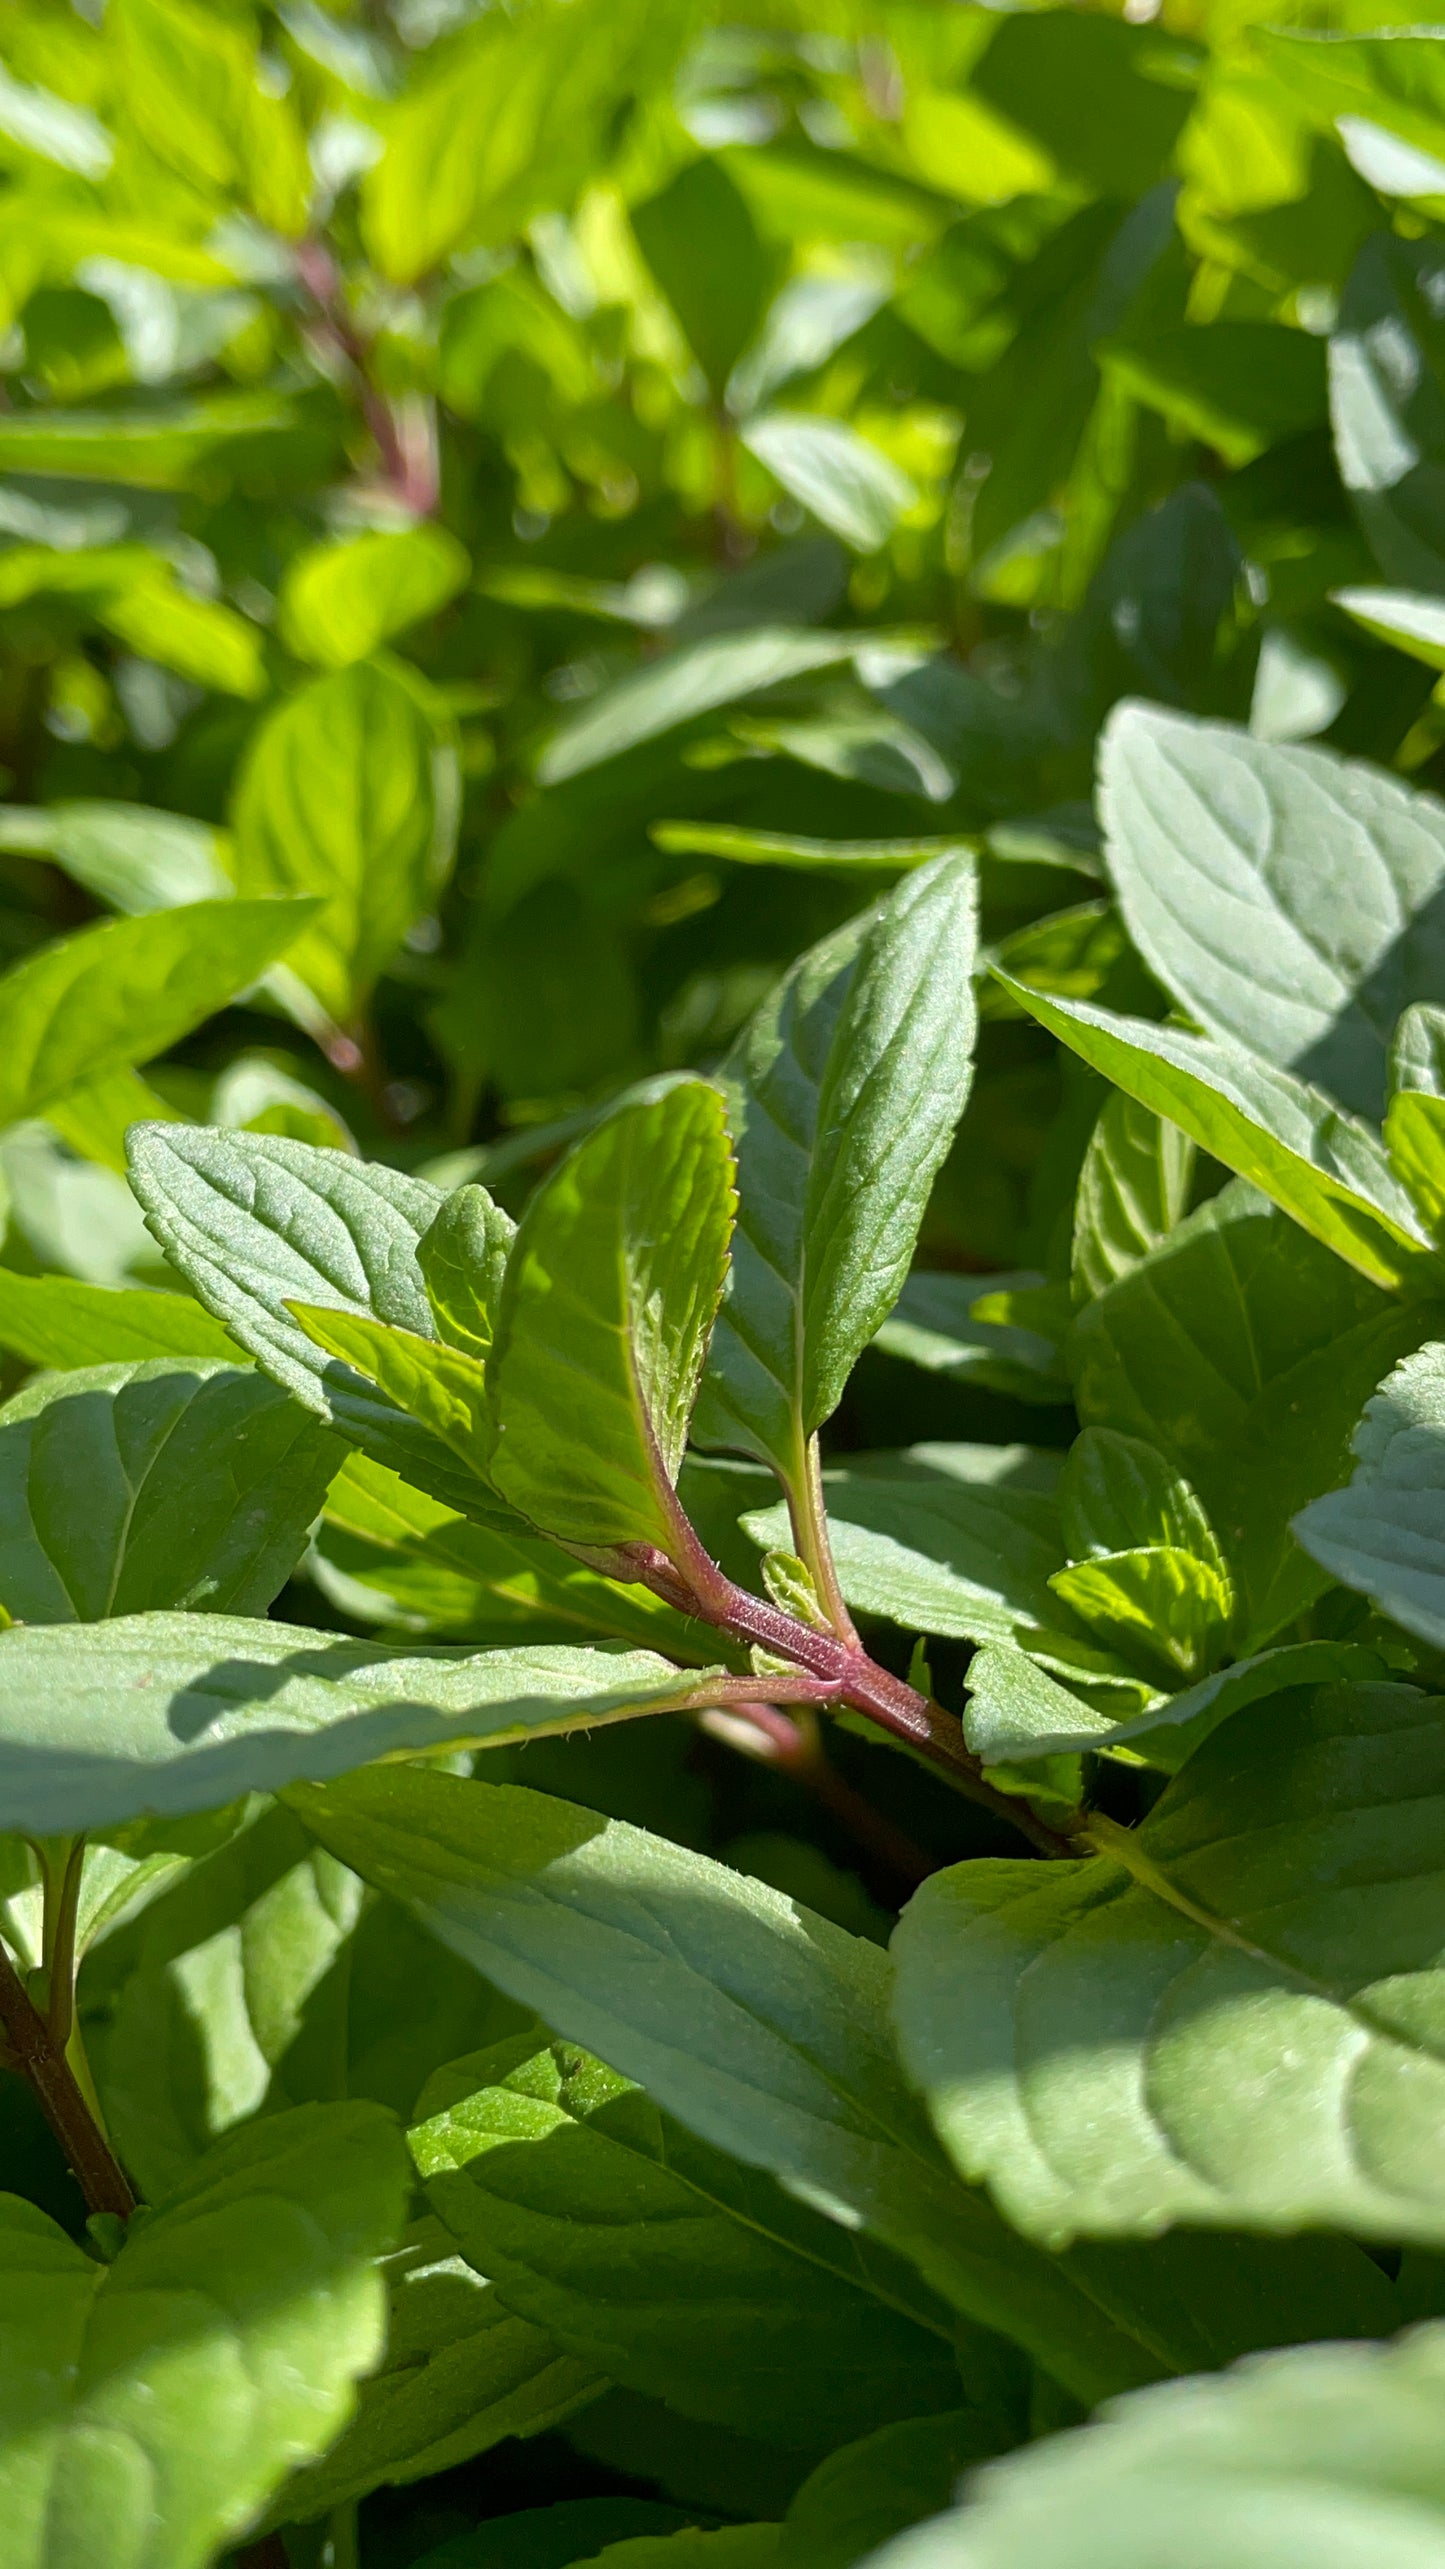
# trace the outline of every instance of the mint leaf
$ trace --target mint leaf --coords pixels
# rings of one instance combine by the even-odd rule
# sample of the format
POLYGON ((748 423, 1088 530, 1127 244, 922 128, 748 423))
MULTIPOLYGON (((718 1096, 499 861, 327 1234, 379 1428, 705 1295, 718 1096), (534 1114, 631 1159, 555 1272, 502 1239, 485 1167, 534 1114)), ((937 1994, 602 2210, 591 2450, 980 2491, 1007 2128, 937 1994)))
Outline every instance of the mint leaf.
POLYGON ((95 2263, 40 2210, 14 2196, 0 2197, 0 2265, 7 2282, 0 2314, 0 2490, 13 2569, 46 2569, 65 2558, 124 2558, 138 2569, 202 2569, 249 2527, 290 2468, 320 2453, 348 2418, 357 2379, 375 2365, 384 2344, 384 2290, 373 2259, 392 2244, 405 2213, 405 2160, 393 2119, 370 2104, 341 2104, 277 2116, 219 2142, 168 2201, 129 2235, 112 2265, 95 2263))
POLYGON ((223 1327, 186 1294, 108 1288, 61 1275, 31 1277, 0 1268, 0 1344, 29 1364, 58 1369, 169 1356, 213 1358, 234 1363, 239 1351, 223 1327))
POLYGON ((794 1494, 808 1486, 807 1441, 835 1409, 857 1358, 891 1311, 907 1275, 928 1193, 968 1094, 974 1020, 972 982, 976 945, 975 877, 970 858, 942 858, 906 878, 886 902, 823 942, 796 965, 735 1046, 724 1074, 738 1159, 739 1208, 733 1267, 714 1341, 698 1419, 698 1439, 772 1463, 794 1494))
POLYGON ((1314 1499, 1292 1522, 1296 1539, 1330 1576, 1368 1597, 1403 1628, 1438 1646, 1445 1638, 1445 1349, 1432 1344, 1403 1361, 1368 1403, 1353 1441, 1359 1465, 1349 1486, 1314 1499))
POLYGON ((213 1613, 261 1615, 291 1572, 343 1453, 337 1441, 276 1387, 247 1367, 169 1360, 71 1371, 30 1385, 0 1410, 0 1602, 13 1620, 29 1624, 82 1622, 170 1607, 203 1607, 213 1613))
POLYGON ((797 2199, 914 2262, 927 2283, 975 2321, 1013 2339, 1080 2396, 1190 2362, 1290 2329, 1308 2305, 1307 2326, 1356 2328, 1385 2291, 1380 2273, 1357 2250, 1321 2255, 1321 2243, 1235 2242, 1226 2273, 1212 2252, 1207 2277, 1190 2240, 1142 2251, 1090 2248, 1059 2260, 1020 2241, 977 2194, 950 2184, 897 2074, 886 2025, 887 1959, 879 1952, 756 1881, 640 1830, 536 1793, 393 1768, 289 1797, 324 1845, 375 1884, 406 1902, 437 1936, 520 2002, 646 2088, 657 2105, 714 2148, 775 2176, 797 2199))
POLYGON ((454 784, 413 687, 385 668, 365 664, 314 681, 270 714, 252 743, 238 787, 235 812, 237 885, 242 893, 298 892, 318 896, 324 904, 290 952, 288 964, 334 1023, 352 1024, 401 939, 440 888, 450 868, 455 820, 454 784))
POLYGON ((1148 2569, 1178 2552, 1185 2525, 1191 2569, 1231 2569, 1300 2557, 1299 2544, 1344 2569, 1424 2569, 1445 2539, 1445 2481, 1431 2427, 1445 2371, 1445 2331, 1436 2326, 1413 2332, 1390 2347, 1320 2346, 1267 2356, 1224 2376, 1171 2384, 1118 2403, 1088 2432, 1049 2438, 985 2472, 969 2486, 964 2503, 879 2552, 877 2569, 1034 2569, 1046 2559, 1054 2569, 1148 2569))
POLYGON ((361 1163, 347 1153, 267 1135, 151 1124, 129 1136, 131 1183, 157 1241, 203 1303, 269 1375, 341 1435, 443 1500, 488 1521, 511 1517, 439 1438, 356 1374, 346 1372, 304 1332, 288 1305, 319 1305, 433 1339, 435 1326, 416 1251, 443 1201, 440 1189, 385 1166, 361 1163))
POLYGON ((35 1114, 69 1091, 122 1069, 151 1060, 256 981, 307 927, 314 905, 296 900, 215 901, 100 923, 42 949, 0 977, 0 1127, 35 1114))
POLYGON ((789 2447, 821 2453, 856 2426, 923 2412, 958 2396, 951 2311, 876 2247, 863 2256, 837 2226, 790 2200, 769 2176, 743 2168, 668 2119, 633 2084, 574 2048, 523 2035, 436 2074, 422 2098, 409 2142, 432 2205, 478 2271, 490 2276, 503 2302, 615 2379, 693 2416, 789 2447))
POLYGON ((1026 1008, 1075 1052, 1141 1104, 1176 1123, 1203 1148, 1257 1186, 1315 1237, 1376 1283, 1392 1287, 1417 1274, 1430 1241, 1407 1195, 1393 1175, 1375 1133, 1314 1088, 1237 1047, 1078 1003, 1046 997, 1000 975, 1026 1008))
POLYGON ((465 1353, 483 1360, 491 1346, 505 1267, 517 1226, 481 1185, 468 1184, 446 1197, 418 1247, 418 1259, 440 1336, 465 1353))
POLYGON ((568 1647, 422 1654, 287 1625, 219 1614, 129 1615, 99 1626, 18 1626, 0 1633, 0 1682, 13 1709, 0 1744, 0 1804, 14 1830, 43 1836, 112 1826, 144 1812, 176 1813, 214 1808, 249 1792, 274 1792, 298 1778, 331 1776, 370 1758, 469 1740, 498 1742, 684 1704, 701 1680, 648 1652, 568 1647))
POLYGON ((1259 741, 1232 726, 1199 723, 1154 707, 1127 704, 1110 719, 1100 750, 1100 791, 1110 869, 1133 941, 1160 982, 1209 1032, 1299 1075, 1365 1116, 1383 1112, 1391 1031, 1406 1005, 1435 995, 1445 974, 1445 806, 1364 764, 1321 749, 1259 741))
POLYGON ((987 2182, 1004 2211, 1028 2234, 1056 2244, 1079 2234, 1152 2237, 1174 2220, 1286 2230, 1329 2224, 1366 2236, 1438 2241, 1445 2233, 1445 2195, 1434 2138, 1445 2084, 1445 2031, 1438 2006, 1438 1850, 1432 1814, 1445 1777, 1442 1706, 1407 1686, 1349 1685, 1281 1695, 1263 1724, 1243 1713, 1212 1734, 1136 1830, 1094 1823, 1100 1854, 1078 1865, 971 1864, 934 1877, 913 1900, 897 1937, 897 2022, 905 2062, 962 2174, 987 2182))
POLYGON ((499 1299, 486 1379, 493 1428, 492 1477, 502 1495, 533 1523, 562 1541, 601 1549, 642 1540, 668 1550, 676 1544, 675 1484, 726 1265, 733 1210, 732 1167, 721 1097, 700 1080, 659 1083, 619 1105, 534 1193, 512 1245, 499 1299))

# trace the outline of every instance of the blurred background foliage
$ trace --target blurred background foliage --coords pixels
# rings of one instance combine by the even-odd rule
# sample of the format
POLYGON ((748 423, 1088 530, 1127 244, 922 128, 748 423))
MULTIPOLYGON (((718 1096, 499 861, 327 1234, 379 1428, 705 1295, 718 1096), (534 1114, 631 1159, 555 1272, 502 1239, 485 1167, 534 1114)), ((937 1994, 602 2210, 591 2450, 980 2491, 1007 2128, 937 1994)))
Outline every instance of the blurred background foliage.
MULTIPOLYGON (((97 914, 274 890, 319 892, 326 907, 261 986, 151 1065, 89 1086, 3 1136, 8 1264, 106 1282, 160 1278, 117 1171, 124 1123, 148 1111, 281 1129, 498 1185, 512 1199, 595 1106, 649 1068, 713 1062, 779 966, 930 844, 979 843, 990 942, 1048 986, 1159 1009, 1106 901, 1089 807, 1094 733, 1121 694, 1247 719, 1269 739, 1319 738, 1432 777, 1445 731, 1433 691, 1445 645, 1342 606, 1360 587, 1445 590, 1445 366, 1436 217, 1445 196, 1445 77, 1427 46, 1368 42, 1385 9, 1335 10, 1329 47, 1238 0, 1106 11, 768 0, 737 14, 694 0, 380 0, 257 8, 230 0, 12 0, 0 21, 0 954, 10 964, 97 914)), ((1064 1272, 1070 1192, 1099 1096, 994 995, 974 1101, 932 1211, 925 1258, 936 1267, 1064 1272)))

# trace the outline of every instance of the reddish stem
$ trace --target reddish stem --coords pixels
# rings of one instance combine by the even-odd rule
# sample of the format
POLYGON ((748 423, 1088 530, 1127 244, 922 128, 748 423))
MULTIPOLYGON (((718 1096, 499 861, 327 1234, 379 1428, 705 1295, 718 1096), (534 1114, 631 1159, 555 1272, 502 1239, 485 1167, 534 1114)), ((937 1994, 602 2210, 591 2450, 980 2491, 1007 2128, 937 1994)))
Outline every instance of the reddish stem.
POLYGON ((9 2050, 36 2093, 92 2213, 111 2213, 127 2220, 136 2207, 136 2198, 96 2123, 61 2048, 32 2003, 4 1947, 0 1943, 0 2017, 9 2050))

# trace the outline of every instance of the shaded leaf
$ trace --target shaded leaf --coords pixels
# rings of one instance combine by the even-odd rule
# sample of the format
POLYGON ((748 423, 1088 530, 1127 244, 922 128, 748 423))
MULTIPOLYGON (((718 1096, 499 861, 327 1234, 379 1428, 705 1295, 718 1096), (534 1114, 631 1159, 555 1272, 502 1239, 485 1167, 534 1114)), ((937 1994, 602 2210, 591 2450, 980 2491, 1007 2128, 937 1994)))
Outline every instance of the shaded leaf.
POLYGON ((223 1328, 190 1295, 103 1287, 60 1275, 33 1277, 0 1268, 0 1343, 31 1365, 63 1369, 168 1356, 213 1358, 234 1363, 239 1352, 223 1328))

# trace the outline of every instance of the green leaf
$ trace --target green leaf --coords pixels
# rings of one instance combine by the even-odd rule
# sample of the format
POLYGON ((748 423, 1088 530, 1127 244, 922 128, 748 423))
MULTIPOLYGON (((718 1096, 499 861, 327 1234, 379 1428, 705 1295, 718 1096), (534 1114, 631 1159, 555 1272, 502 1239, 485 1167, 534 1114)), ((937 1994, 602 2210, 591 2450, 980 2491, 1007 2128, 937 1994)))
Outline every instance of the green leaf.
POLYGON ((1445 2091, 1445 2032, 1439 2006, 1438 1798, 1445 1787, 1445 1707, 1404 1686, 1354 1684, 1277 1697, 1265 1724, 1241 1715, 1213 1733, 1135 1831, 1094 1820, 1099 1855, 1079 1865, 976 1862, 933 1877, 912 1902, 896 1938, 898 2027, 904 2060, 962 2174, 987 2181, 1002 2209, 1029 2235, 1056 2243, 1084 2233, 1151 2238, 1172 2221, 1286 2230, 1333 2225, 1360 2235, 1437 2242, 1445 2235, 1445 2195, 1435 2138, 1445 2091))
POLYGON ((321 1583, 342 1609, 357 1620, 381 1620, 407 1628, 496 1640, 561 1641, 582 1637, 625 1640, 687 1663, 698 1659, 718 1637, 676 1613, 648 1590, 606 1580, 548 1541, 479 1525, 442 1506, 364 1455, 353 1453, 332 1485, 319 1538, 321 1583))
POLYGON ((683 1079, 640 1089, 591 1131, 531 1198, 507 1261, 486 1377, 494 1440, 491 1469, 497 1488, 525 1517, 562 1541, 602 1548, 643 1540, 670 1551, 677 1539, 673 1493, 726 1265, 733 1210, 732 1167, 721 1097, 702 1081, 683 1079))
POLYGON ((331 1776, 371 1758, 471 1742, 494 1744, 687 1704, 713 1672, 679 1671, 651 1652, 569 1647, 413 1653, 378 1642, 352 1641, 310 1628, 207 1613, 151 1613, 96 1625, 16 1626, 0 1633, 0 1680, 11 1711, 0 1747, 3 1806, 12 1829, 42 1836, 109 1827, 144 1812, 175 1813, 215 1808, 250 1792, 277 1791, 297 1779, 331 1776))
MULTIPOLYGON (((304 435, 310 464, 323 463, 334 447, 331 434, 313 435, 294 401, 274 392, 224 392, 191 402, 132 411, 42 409, 0 417, 0 472, 109 481, 138 489, 172 491, 234 479, 243 464, 282 456, 304 435)), ((107 224, 102 239, 114 243, 114 229, 107 224)))
POLYGON ((407 2483, 454 2468, 506 2439, 546 2431, 593 2397, 602 2385, 594 2368, 565 2352, 503 2304, 495 2289, 460 2257, 441 2222, 426 2217, 412 2224, 402 2245, 380 2262, 389 2297, 385 2364, 361 2385, 356 2414, 340 2440, 324 2457, 285 2486, 272 2514, 281 2523, 309 2522, 381 2486, 407 2483))
POLYGON ((388 1167, 361 1163, 348 1153, 268 1135, 154 1124, 134 1129, 129 1139, 131 1183, 152 1233, 202 1303, 274 1380, 363 1451, 466 1514, 478 1510, 485 1521, 511 1522, 511 1517, 446 1447, 358 1375, 348 1378, 306 1334, 287 1306, 293 1301, 325 1307, 428 1337, 435 1327, 417 1257, 417 1245, 444 1201, 439 1189, 388 1167))
POLYGON ((1445 1009, 1428 1002, 1417 1002, 1405 1011, 1395 1029, 1391 1050, 1391 1085, 1393 1091, 1416 1092, 1435 1097, 1445 1096, 1445 1009))
POLYGON ((238 1351, 224 1329, 186 1294, 108 1288, 57 1275, 30 1278, 0 1267, 0 1344, 30 1365, 59 1369, 170 1356, 213 1358, 234 1363, 238 1351))
POLYGON ((960 836, 865 840, 816 838, 742 827, 734 824, 685 821, 652 823, 648 835, 665 853, 704 854, 749 866, 778 867, 789 871, 834 873, 844 877, 856 873, 909 871, 939 856, 973 853, 973 842, 960 836))
POLYGON ((403 937, 443 885, 451 865, 455 815, 450 760, 436 745, 414 688, 384 667, 364 663, 315 680, 270 715, 253 740, 238 783, 234 813, 236 882, 241 893, 287 891, 317 895, 325 906, 291 951, 287 962, 336 1024, 353 1022, 403 937))
POLYGON ((1306 2559, 1338 2569, 1431 2569, 1445 2553, 1445 2479, 1434 2429, 1445 2366, 1445 2330, 1427 2326, 1388 2347, 1318 2346, 1261 2358, 1224 2375, 1168 2385, 1120 2402, 1084 2432, 1053 2437, 991 2467, 972 2484, 965 2503, 877 2554, 878 2569, 1104 2569, 1154 2569, 1161 2560, 1188 2560, 1190 2569, 1264 2569, 1306 2559))
POLYGON ((1255 1651, 1317 1597, 1321 1581, 1288 1532, 1289 1516, 1340 1478, 1355 1418, 1380 1376, 1418 1338, 1418 1316, 1383 1297, 1243 1186, 1235 1186, 1197 1210, 1154 1252, 1078 1315, 1074 1333, 1076 1396, 1081 1420, 1151 1443, 1197 1492, 1227 1551, 1245 1612, 1240 1649, 1255 1651))
POLYGON ((1208 1031, 1322 1087, 1358 1113, 1382 1113, 1391 1033, 1404 1006, 1435 993, 1445 975, 1445 807, 1378 771, 1321 749, 1258 742, 1242 731, 1135 705, 1117 711, 1104 733, 1099 774, 1109 862, 1132 939, 1156 976, 1208 1031))
POLYGON ((1416 31, 1407 23, 1361 32, 1262 28, 1261 49, 1298 109, 1326 133, 1337 130, 1341 117, 1352 127, 1362 119, 1431 155, 1445 149, 1445 84, 1433 28, 1416 31))
POLYGON ((659 194, 631 209, 632 228, 645 260, 669 301, 714 396, 720 396, 737 361, 758 328, 781 272, 777 250, 760 239, 746 199, 721 162, 705 157, 687 163, 659 194))
POLYGON ((289 2469, 323 2451, 349 2416, 356 2380, 374 2366, 384 2346, 384 2287, 372 2261, 392 2244, 405 2213, 405 2160, 393 2120, 373 2105, 344 2104, 276 2117, 220 2142, 165 2205, 133 2230, 111 2265, 91 2259, 39 2210, 11 2195, 0 2199, 0 2263, 8 2274, 0 2326, 0 2483, 12 2569, 62 2569, 65 2561, 104 2557, 133 2569, 202 2569, 250 2525, 289 2469))
POLYGON ((512 1219, 479 1184, 467 1184, 448 1196, 418 1246, 418 1261, 440 1334, 450 1345, 482 1361, 490 1351, 506 1262, 517 1227, 512 1219))
POLYGON ((918 503, 918 493, 906 474, 879 448, 841 422, 808 413, 777 410, 751 420, 742 432, 742 443, 764 464, 789 495, 857 552, 869 554, 886 545, 906 513, 918 503))
POLYGON ((219 832, 203 823, 169 812, 123 803, 75 800, 33 809, 10 807, 0 814, 0 845, 47 856, 86 890, 114 909, 129 915, 230 896, 233 888, 219 856, 219 832))
POLYGON ((1386 581, 1396 587, 1439 595, 1445 584, 1445 514, 1440 501, 1440 463, 1445 454, 1445 339, 1439 315, 1441 249, 1434 239, 1408 240, 1377 229, 1365 243, 1346 288, 1330 350, 1331 406, 1338 471, 1386 581))
POLYGON ((284 1394, 248 1367, 168 1359, 42 1377, 0 1409, 0 1602, 16 1623, 73 1623, 175 1607, 238 1615, 263 1614, 293 1568, 342 1455, 339 1443, 284 1394))
POLYGON ((0 978, 0 1127, 37 1113, 66 1091, 157 1056, 258 980, 266 967, 304 932, 316 906, 308 900, 206 901, 147 916, 103 922, 45 946, 0 978))
POLYGON ((821 2453, 848 2432, 958 2398, 953 2315, 902 2266, 789 2199, 769 2176, 741 2166, 667 2119, 636 2086, 572 2047, 523 2035, 438 2073, 423 2096, 409 2141, 430 2202, 473 2264, 516 2312, 612 2378, 697 2418, 775 2443, 821 2453))
POLYGON ((1208 2359, 1306 2327, 1369 2330, 1388 2287, 1359 2250, 1236 2241, 1227 2264, 1189 2239, 1140 2252, 1091 2248, 1057 2260, 1021 2243, 978 2196, 950 2183, 896 2071, 883 2016, 888 1970, 884 1956, 758 1882, 675 1845, 540 1794, 398 1768, 288 1797, 325 1845, 369 1880, 406 1902, 432 1931, 510 1995, 645 2088, 657 2106, 714 2148, 775 2176, 792 2196, 915 2262, 927 2282, 977 2322, 1021 2344, 1079 2396, 1208 2359))
POLYGON ((1308 1231, 1374 1282, 1392 1287, 1419 1273, 1428 1241, 1407 1196, 1394 1178, 1375 1133, 1317 1089, 1236 1047, 1080 1003, 1051 999, 1000 976, 1027 1009, 1083 1059, 1148 1109, 1168 1118, 1227 1166, 1259 1187, 1308 1231))
POLYGON ((1292 1531, 1307 1553, 1333 1578, 1366 1596, 1395 1621, 1435 1646, 1445 1642, 1445 1349, 1435 1343, 1404 1359, 1368 1403, 1353 1440, 1358 1467, 1349 1486, 1316 1498, 1294 1519, 1292 1531))
POLYGON ((1071 1399, 1070 1382, 1053 1341, 1035 1329, 977 1318, 975 1305, 992 1295, 1043 1285, 1043 1276, 1031 1273, 972 1276, 916 1271, 906 1279, 892 1313, 877 1332, 874 1345, 890 1355, 949 1378, 977 1384, 1031 1403, 1055 1405, 1071 1399))
POLYGON ((906 1277, 930 1189, 966 1100, 971 1077, 976 901, 974 865, 966 858, 943 858, 905 879, 883 903, 802 957, 739 1040, 723 1073, 738 1158, 739 1208, 733 1267, 714 1339, 697 1425, 698 1440, 772 1462, 795 1493, 807 1487, 807 1441, 836 1408, 856 1360, 893 1307, 906 1277))
POLYGON ((1116 1089, 1105 1101, 1084 1157, 1075 1198, 1071 1269, 1075 1298, 1083 1302, 1102 1291, 1158 1244, 1186 1213, 1195 1160, 1194 1144, 1181 1129, 1116 1089))
POLYGON ((1416 1088, 1403 1088, 1393 1097, 1386 1114, 1385 1139, 1392 1169, 1405 1187, 1422 1221, 1438 1242, 1445 1237, 1445 1099, 1416 1088))
POLYGON ((1335 590, 1330 600, 1370 634, 1392 644, 1431 667, 1445 670, 1445 604, 1435 597, 1382 588, 1364 587, 1335 590))
MULTIPOLYGON (((538 762, 538 778, 545 786, 561 783, 713 711, 790 679, 848 661, 855 646, 850 636, 767 626, 706 637, 626 675, 561 726, 538 762)), ((0 464, 3 460, 3 426, 0 422, 0 464)))
POLYGON ((323 668, 339 668, 367 658, 394 635, 437 612, 465 585, 471 567, 467 553, 456 537, 432 523, 397 531, 376 531, 307 550, 289 565, 280 596, 280 630, 290 650, 323 668))
POLYGON ((1174 1472, 1155 1446, 1106 1428, 1086 1427, 1072 1447, 1061 1477, 1059 1493, 1062 1524, 1071 1561, 1118 1553, 1137 1546, 1179 1547, 1222 1570, 1224 1565, 1208 1518, 1188 1482, 1174 1472))
POLYGON ((1185 435, 1211 445, 1231 466, 1246 465, 1270 448, 1326 422, 1328 411, 1325 350, 1317 336, 1267 320, 1225 320, 1204 328, 1193 325, 1151 330, 1133 342, 1126 336, 1104 341, 1097 352, 1106 374, 1185 435))
POLYGON ((1234 1603, 1233 1586, 1217 1566, 1173 1545, 1140 1546, 1071 1564, 1050 1577, 1051 1590, 1103 1645, 1160 1682, 1174 1684, 1200 1676, 1216 1665, 1228 1646, 1234 1603))
POLYGON ((784 2523, 779 2569, 852 2569, 892 2536, 949 2505, 964 2471, 989 2458, 994 2449, 984 2420, 975 2412, 955 2410, 884 2426, 832 2454, 810 2475, 791 2503, 784 2523))
MULTIPOLYGON (((912 1631, 983 1642, 1047 1624, 1068 1630, 1072 1619, 1056 1603, 1050 1581, 1066 1564, 1059 1514, 1042 1459, 1023 1447, 954 1446, 920 1448, 898 1459, 903 1469, 888 1470, 889 1457, 856 1458, 854 1468, 827 1472, 822 1479, 831 1546, 843 1597, 857 1610, 886 1617, 912 1631)), ((743 1525, 753 1541, 770 1550, 788 1541, 789 1516, 782 1506, 745 1515, 743 1525)))
POLYGON ((1377 1653, 1362 1645, 1330 1640, 1288 1645, 1241 1660, 1152 1705, 1141 1715, 1121 1722, 1083 1701, 1012 1643, 991 1643, 976 1653, 967 1670, 970 1695, 964 1723, 968 1744, 985 1763, 1029 1764, 1050 1757, 1125 1749, 1167 1773, 1177 1772, 1204 1737, 1243 1708, 1294 1688, 1340 1680, 1373 1679, 1388 1673, 1377 1653))
POLYGON ((489 1437, 485 1403, 485 1375, 478 1361, 437 1338, 423 1337, 371 1317, 293 1302, 285 1306, 312 1343, 376 1385, 385 1396, 451 1448, 477 1477, 484 1480, 489 1437))
POLYGON ((266 693, 267 679, 262 637, 257 627, 221 600, 195 597, 157 569, 105 598, 96 609, 99 624, 127 647, 192 682, 248 700, 266 693))

